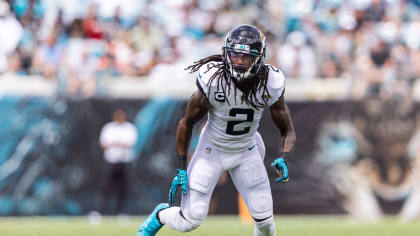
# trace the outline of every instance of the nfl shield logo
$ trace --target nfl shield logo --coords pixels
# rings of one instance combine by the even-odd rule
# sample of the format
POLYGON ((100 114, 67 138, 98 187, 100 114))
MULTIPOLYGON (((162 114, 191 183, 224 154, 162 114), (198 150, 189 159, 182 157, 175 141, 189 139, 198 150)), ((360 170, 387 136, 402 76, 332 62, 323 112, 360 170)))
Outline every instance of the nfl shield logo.
POLYGON ((207 152, 205 153, 210 153, 211 152, 211 148, 210 147, 206 147, 205 151, 207 152))

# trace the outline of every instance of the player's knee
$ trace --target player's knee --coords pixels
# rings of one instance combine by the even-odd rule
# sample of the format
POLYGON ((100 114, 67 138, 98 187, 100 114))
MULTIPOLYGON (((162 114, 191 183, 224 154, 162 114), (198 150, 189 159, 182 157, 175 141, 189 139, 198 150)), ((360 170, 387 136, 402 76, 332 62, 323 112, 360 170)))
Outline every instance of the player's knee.
POLYGON ((192 223, 196 225, 200 225, 204 220, 207 216, 208 212, 208 205, 202 202, 198 202, 193 204, 192 205, 190 213, 192 223))
POLYGON ((252 214, 252 216, 256 219, 264 219, 272 215, 273 213, 273 206, 272 199, 271 195, 270 195, 266 193, 260 193, 253 196, 250 200, 250 210, 252 214))
POLYGON ((257 236, 274 236, 276 233, 276 227, 273 216, 268 217, 268 218, 258 222, 255 222, 255 231, 254 235, 257 236))
POLYGON ((180 223, 178 225, 177 230, 181 232, 189 232, 195 230, 200 225, 195 225, 184 218, 185 217, 180 216, 181 218, 180 223))
POLYGON ((183 232, 189 232, 194 230, 199 227, 199 225, 195 225, 191 223, 184 219, 183 218, 183 223, 181 227, 179 227, 178 231, 183 232))

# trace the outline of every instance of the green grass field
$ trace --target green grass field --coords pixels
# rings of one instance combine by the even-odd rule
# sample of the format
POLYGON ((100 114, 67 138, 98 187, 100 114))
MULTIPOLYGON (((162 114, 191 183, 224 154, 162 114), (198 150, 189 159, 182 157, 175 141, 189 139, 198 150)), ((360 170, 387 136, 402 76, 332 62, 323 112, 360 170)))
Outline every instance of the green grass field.
MULTIPOLYGON (((100 225, 94 225, 90 224, 87 217, 24 217, 20 218, 4 217, 0 219, 0 236, 91 236, 135 236, 139 225, 145 217, 130 217, 123 220, 118 218, 108 217, 103 217, 100 225)), ((342 216, 310 216, 288 217, 282 216, 276 218, 277 228, 277 235, 288 236, 420 236, 420 221, 416 221, 404 224, 399 222, 394 218, 387 218, 379 223, 365 223, 347 218, 342 216)), ((253 224, 241 223, 238 218, 233 216, 219 217, 212 216, 207 218, 201 227, 194 231, 187 234, 177 232, 165 227, 159 232, 158 236, 178 236, 182 235, 199 236, 253 236, 253 224)))

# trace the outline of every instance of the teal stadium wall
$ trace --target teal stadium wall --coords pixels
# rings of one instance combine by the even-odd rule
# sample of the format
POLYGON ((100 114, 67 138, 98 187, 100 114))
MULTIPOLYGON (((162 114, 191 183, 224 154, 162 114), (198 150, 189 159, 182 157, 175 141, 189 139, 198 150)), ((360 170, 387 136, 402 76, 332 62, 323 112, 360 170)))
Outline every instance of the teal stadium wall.
MULTIPOLYGON (((111 120, 111 113, 117 108, 126 109, 129 119, 137 126, 139 137, 135 150, 135 160, 129 165, 129 190, 126 213, 131 214, 147 214, 157 203, 167 201, 170 183, 174 175, 175 164, 175 135, 177 124, 185 109, 186 101, 168 98, 142 100, 122 99, 94 99, 74 100, 33 97, 6 96, 0 99, 0 191, 0 215, 82 215, 98 209, 100 202, 104 162, 98 138, 102 126, 111 120)), ((366 159, 371 159, 377 168, 375 170, 383 183, 398 186, 405 181, 410 165, 410 152, 401 152, 397 159, 389 157, 385 145, 390 142, 409 143, 417 130, 416 121, 419 105, 415 104, 403 112, 386 112, 395 110, 395 104, 379 101, 367 101, 363 102, 293 102, 289 103, 298 139, 293 161, 289 164, 291 180, 288 184, 272 184, 275 214, 338 214, 346 212, 342 204, 347 195, 337 189, 337 185, 327 173, 335 166, 344 164, 350 167, 366 159), (346 123, 365 137, 363 142, 350 132, 342 132, 341 123, 346 123), (396 180, 389 176, 389 167, 396 164, 403 174, 396 180), (406 132, 402 134, 390 129, 383 130, 383 127, 399 125, 405 125, 406 132), (379 104, 382 110, 374 114, 369 110, 370 102, 379 104), (369 153, 361 147, 366 145, 374 147, 369 153), (336 128, 328 129, 331 125, 336 128)), ((227 180, 219 182, 214 194, 210 210, 211 214, 237 214, 236 193, 229 178, 227 180)), ((270 178, 274 179, 275 172, 268 166, 275 157, 279 144, 279 134, 266 110, 259 129, 265 142, 267 151, 265 161, 270 178)), ((396 213, 403 203, 404 197, 385 202, 380 196, 376 197, 386 213, 396 213)), ((192 153, 198 140, 199 128, 195 128, 190 149, 192 153)))

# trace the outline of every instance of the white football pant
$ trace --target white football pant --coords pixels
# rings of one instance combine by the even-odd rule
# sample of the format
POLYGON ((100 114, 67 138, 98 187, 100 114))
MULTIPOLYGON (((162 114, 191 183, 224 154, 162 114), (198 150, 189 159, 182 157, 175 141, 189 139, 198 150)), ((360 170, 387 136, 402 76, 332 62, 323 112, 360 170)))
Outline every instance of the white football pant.
POLYGON ((224 152, 216 148, 210 144, 205 136, 201 135, 197 148, 188 167, 188 173, 189 183, 187 195, 183 196, 181 203, 181 210, 184 218, 180 216, 179 207, 172 207, 161 211, 159 215, 161 222, 178 231, 187 232, 197 228, 207 216, 211 196, 221 174, 227 169, 238 191, 244 200, 251 214, 254 219, 269 219, 256 223, 255 236, 270 236, 275 234, 275 225, 272 217, 273 213, 273 204, 270 185, 266 170, 263 162, 265 147, 260 135, 256 134, 254 144, 246 150, 241 152, 224 152))

